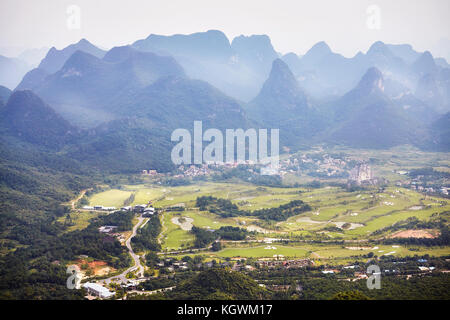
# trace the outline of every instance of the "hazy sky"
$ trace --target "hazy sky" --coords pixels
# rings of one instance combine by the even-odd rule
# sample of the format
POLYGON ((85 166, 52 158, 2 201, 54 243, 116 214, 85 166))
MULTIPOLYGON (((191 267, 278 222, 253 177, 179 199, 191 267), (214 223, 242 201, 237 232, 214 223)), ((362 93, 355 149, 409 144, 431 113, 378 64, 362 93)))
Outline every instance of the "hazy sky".
POLYGON ((54 46, 61 48, 84 37, 103 48, 126 44, 145 37, 152 33, 168 35, 178 33, 190 33, 212 29, 223 30, 230 40, 237 35, 264 34, 269 35, 276 50, 283 53, 291 51, 302 54, 315 43, 322 40, 326 41, 334 51, 350 57, 360 50, 365 52, 374 41, 379 40, 389 43, 410 43, 419 51, 435 49, 436 43, 442 39, 450 39, 450 0, 329 0, 314 0, 308 1, 294 0, 90 0, 0 0, 0 47, 31 47, 54 46), (75 5, 80 9, 79 30, 73 13, 66 13, 70 5, 75 5))

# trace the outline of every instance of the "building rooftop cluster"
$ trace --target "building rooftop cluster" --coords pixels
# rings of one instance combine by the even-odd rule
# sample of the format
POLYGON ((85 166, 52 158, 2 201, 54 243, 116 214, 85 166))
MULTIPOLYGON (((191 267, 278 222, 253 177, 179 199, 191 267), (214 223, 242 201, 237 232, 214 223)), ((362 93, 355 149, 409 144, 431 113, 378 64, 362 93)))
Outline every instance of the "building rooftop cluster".
POLYGON ((314 264, 312 260, 308 259, 302 259, 286 260, 282 259, 284 260, 259 260, 256 262, 259 268, 260 267, 266 267, 271 268, 282 267, 287 269, 294 268, 300 268, 313 265, 314 264))
POLYGON ((421 181, 417 179, 412 180, 400 181, 396 182, 396 185, 402 187, 408 187, 412 190, 413 190, 424 193, 437 193, 446 196, 450 195, 449 194, 449 187, 440 185, 442 186, 437 185, 433 186, 427 186, 426 183, 421 181))
POLYGON ((178 169, 181 173, 174 175, 175 178, 193 177, 197 176, 208 175, 212 172, 207 164, 202 164, 204 165, 198 166, 192 165, 187 167, 181 165, 178 169))
POLYGON ((110 233, 117 229, 119 227, 115 226, 101 226, 97 229, 102 233, 110 233))
POLYGON ((96 205, 94 206, 85 206, 81 207, 85 210, 100 211, 112 211, 116 210, 116 207, 108 207, 100 205, 96 205))
POLYGON ((156 171, 158 170, 149 169, 151 170, 142 170, 142 173, 143 175, 156 176, 160 174, 156 171))

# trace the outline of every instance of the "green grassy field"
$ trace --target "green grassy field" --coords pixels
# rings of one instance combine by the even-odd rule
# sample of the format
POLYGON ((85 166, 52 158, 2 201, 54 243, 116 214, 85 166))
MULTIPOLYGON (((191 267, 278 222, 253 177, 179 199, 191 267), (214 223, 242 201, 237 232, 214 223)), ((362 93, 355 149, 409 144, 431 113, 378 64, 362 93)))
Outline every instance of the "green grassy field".
POLYGON ((98 193, 94 195, 89 198, 89 203, 91 206, 98 205, 109 206, 113 206, 117 208, 121 207, 126 199, 129 198, 132 193, 131 191, 127 191, 115 189, 111 189, 103 192, 98 193))
MULTIPOLYGON (((149 183, 136 185, 123 185, 120 190, 114 189, 96 194, 89 199, 91 205, 97 204, 120 207, 131 194, 136 195, 133 204, 152 202, 155 207, 185 206, 186 212, 165 212, 162 218, 164 223, 163 232, 161 237, 163 250, 176 250, 189 248, 194 243, 194 237, 189 231, 183 230, 170 220, 176 215, 193 219, 192 225, 203 228, 217 229, 223 226, 238 226, 255 230, 255 223, 259 232, 254 238, 303 236, 312 239, 372 240, 391 235, 392 231, 376 232, 413 216, 423 221, 428 221, 431 217, 448 216, 450 209, 449 201, 443 198, 425 195, 405 188, 395 186, 395 182, 408 180, 407 175, 396 173, 400 169, 405 170, 427 166, 431 166, 442 171, 450 171, 450 160, 447 153, 426 153, 410 147, 402 147, 389 150, 359 150, 343 148, 337 148, 331 151, 338 153, 342 152, 356 159, 376 159, 373 169, 375 176, 389 179, 389 186, 381 191, 377 186, 351 192, 336 186, 326 186, 319 188, 296 187, 278 188, 259 186, 242 182, 209 182, 199 181, 192 185, 173 187, 166 187, 149 183), (259 209, 276 207, 294 200, 302 200, 311 206, 312 210, 279 222, 269 224, 251 216, 229 218, 225 219, 210 213, 200 211, 195 206, 196 197, 208 195, 228 199, 242 210, 253 211, 259 209)), ((265 249, 266 245, 259 243, 231 246, 227 243, 225 248, 218 252, 201 253, 209 257, 223 258, 238 257, 272 257, 279 254, 289 257, 306 257, 322 259, 351 259, 355 256, 362 258, 370 252, 379 256, 390 252, 394 255, 401 256, 420 254, 441 255, 450 255, 450 250, 447 246, 442 248, 408 247, 391 248, 380 245, 378 249, 351 250, 343 246, 322 244, 314 245, 273 245, 277 249, 265 249)), ((315 179, 305 178, 301 175, 287 176, 286 181, 304 183, 315 179)), ((81 213, 74 218, 78 227, 87 225, 89 216, 81 213)))
MULTIPOLYGON (((68 227, 66 232, 69 232, 77 230, 81 230, 85 228, 89 225, 91 219, 99 216, 107 214, 106 212, 90 211, 74 211, 70 213, 70 214, 72 221, 72 225, 68 227)), ((61 216, 57 221, 63 224, 64 224, 66 220, 66 216, 61 216)))
POLYGON ((286 257, 304 258, 310 255, 307 250, 303 248, 299 247, 284 246, 276 244, 269 244, 267 245, 257 246, 246 248, 226 248, 215 254, 218 256, 226 258, 227 257, 242 257, 247 258, 251 257, 256 258, 262 258, 266 257, 271 258, 275 255, 282 255, 286 257))
POLYGON ((309 258, 319 263, 326 263, 353 262, 356 260, 367 260, 366 255, 371 252, 376 256, 380 257, 384 255, 403 257, 428 254, 428 255, 437 257, 450 255, 448 247, 434 247, 430 248, 419 246, 376 245, 367 247, 363 246, 349 245, 344 246, 340 245, 329 245, 325 244, 309 245, 311 244, 287 246, 276 243, 266 244, 244 245, 227 247, 217 252, 210 251, 192 254, 187 254, 190 256, 201 255, 205 257, 221 259, 232 258, 236 259, 243 258, 277 258, 273 256, 283 255, 285 259, 309 258))
MULTIPOLYGON (((250 184, 216 183, 202 182, 198 184, 178 187, 166 187, 141 185, 135 186, 127 186, 122 190, 110 190, 96 194, 90 198, 90 203, 111 206, 120 206, 134 191, 135 195, 135 203, 147 203, 151 199, 156 207, 163 207, 182 204, 186 206, 186 210, 180 214, 193 219, 193 225, 204 228, 218 229, 222 226, 239 226, 242 221, 246 222, 245 228, 258 219, 247 217, 238 217, 224 219, 210 213, 198 211, 195 207, 195 201, 198 196, 209 195, 230 199, 242 209, 248 210, 275 207, 295 199, 300 199, 310 204, 314 209, 276 224, 277 228, 271 235, 284 237, 288 234, 308 234, 313 237, 325 227, 353 223, 354 228, 337 232, 325 232, 331 239, 336 237, 354 239, 361 239, 370 238, 371 233, 411 217, 416 217, 421 220, 427 220, 434 214, 450 211, 450 205, 435 197, 428 197, 413 191, 402 188, 390 187, 380 193, 376 190, 371 190, 350 192, 334 187, 328 187, 310 190, 303 188, 281 188, 259 187, 250 184), (421 206, 421 210, 410 210, 416 206, 421 206)), ((172 222, 171 218, 177 213, 167 212, 164 216, 165 227, 163 237, 163 248, 169 250, 176 250, 189 247, 194 241, 193 235, 172 222)), ((84 213, 74 217, 79 228, 88 223, 89 215, 84 213)), ((261 254, 267 254, 267 251, 255 250, 261 254)), ((229 252, 224 254, 229 257, 229 252)))
POLYGON ((163 226, 162 241, 161 245, 163 250, 170 250, 168 251, 176 250, 185 249, 192 245, 194 240, 194 236, 187 231, 181 229, 178 225, 174 224, 171 220, 175 214, 174 212, 165 212, 161 218, 163 221, 163 226))

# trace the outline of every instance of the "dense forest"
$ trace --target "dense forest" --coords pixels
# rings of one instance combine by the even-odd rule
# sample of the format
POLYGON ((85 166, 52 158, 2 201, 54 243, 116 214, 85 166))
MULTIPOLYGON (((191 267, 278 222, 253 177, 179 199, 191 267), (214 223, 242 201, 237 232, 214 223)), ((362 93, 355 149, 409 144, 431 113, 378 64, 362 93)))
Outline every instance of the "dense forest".
MULTIPOLYGON (((248 234, 251 234, 246 230, 238 227, 226 226, 221 227, 217 230, 208 230, 193 226, 190 232, 195 235, 194 248, 202 248, 206 247, 214 241, 219 239, 228 240, 244 240, 248 234)), ((220 247, 213 245, 213 250, 220 250, 220 247)))
POLYGON ((104 176, 97 171, 82 164, 66 156, 46 151, 25 143, 17 143, 11 137, 0 139, 0 232, 1 238, 0 273, 0 297, 6 299, 80 299, 84 296, 81 291, 67 290, 66 285, 66 264, 82 254, 103 261, 116 268, 123 268, 130 264, 131 260, 125 249, 115 238, 98 233, 97 227, 102 224, 116 223, 125 229, 129 227, 131 220, 126 216, 115 215, 100 217, 89 227, 79 231, 67 232, 67 225, 56 220, 69 214, 68 202, 76 197, 77 193, 103 180, 104 176))
POLYGON ((202 272, 197 275, 183 282, 175 289, 166 295, 172 299, 181 299, 190 300, 207 299, 222 300, 239 299, 243 300, 254 299, 262 299, 270 297, 269 292, 262 288, 251 278, 243 274, 225 269, 217 268, 213 268, 202 272))
POLYGON ((149 218, 149 220, 144 227, 140 228, 137 232, 136 236, 131 241, 133 248, 137 252, 145 250, 149 250, 153 252, 157 252, 161 250, 161 246, 156 239, 161 231, 161 223, 159 217, 155 215, 149 218))
POLYGON ((300 200, 293 200, 288 203, 275 208, 262 209, 253 211, 251 212, 239 209, 237 205, 233 204, 230 200, 217 198, 210 196, 197 197, 196 206, 202 211, 208 211, 222 217, 245 216, 254 216, 264 220, 283 221, 292 216, 297 215, 303 212, 310 211, 312 207, 300 200))

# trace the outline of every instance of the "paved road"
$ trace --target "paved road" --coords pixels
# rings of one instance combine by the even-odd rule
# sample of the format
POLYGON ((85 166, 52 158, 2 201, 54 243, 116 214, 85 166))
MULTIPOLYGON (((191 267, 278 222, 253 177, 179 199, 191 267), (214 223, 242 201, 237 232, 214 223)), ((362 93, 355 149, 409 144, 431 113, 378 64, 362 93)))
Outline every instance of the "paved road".
POLYGON ((137 275, 142 278, 144 274, 144 268, 141 264, 139 255, 135 254, 132 248, 131 244, 131 240, 136 234, 139 227, 148 222, 148 218, 144 218, 140 216, 137 223, 133 227, 132 233, 125 243, 128 250, 134 261, 134 265, 124 271, 119 275, 114 276, 103 280, 99 280, 99 283, 108 284, 113 281, 120 283, 125 283, 129 280, 126 277, 127 274, 136 270, 138 270, 137 275))

